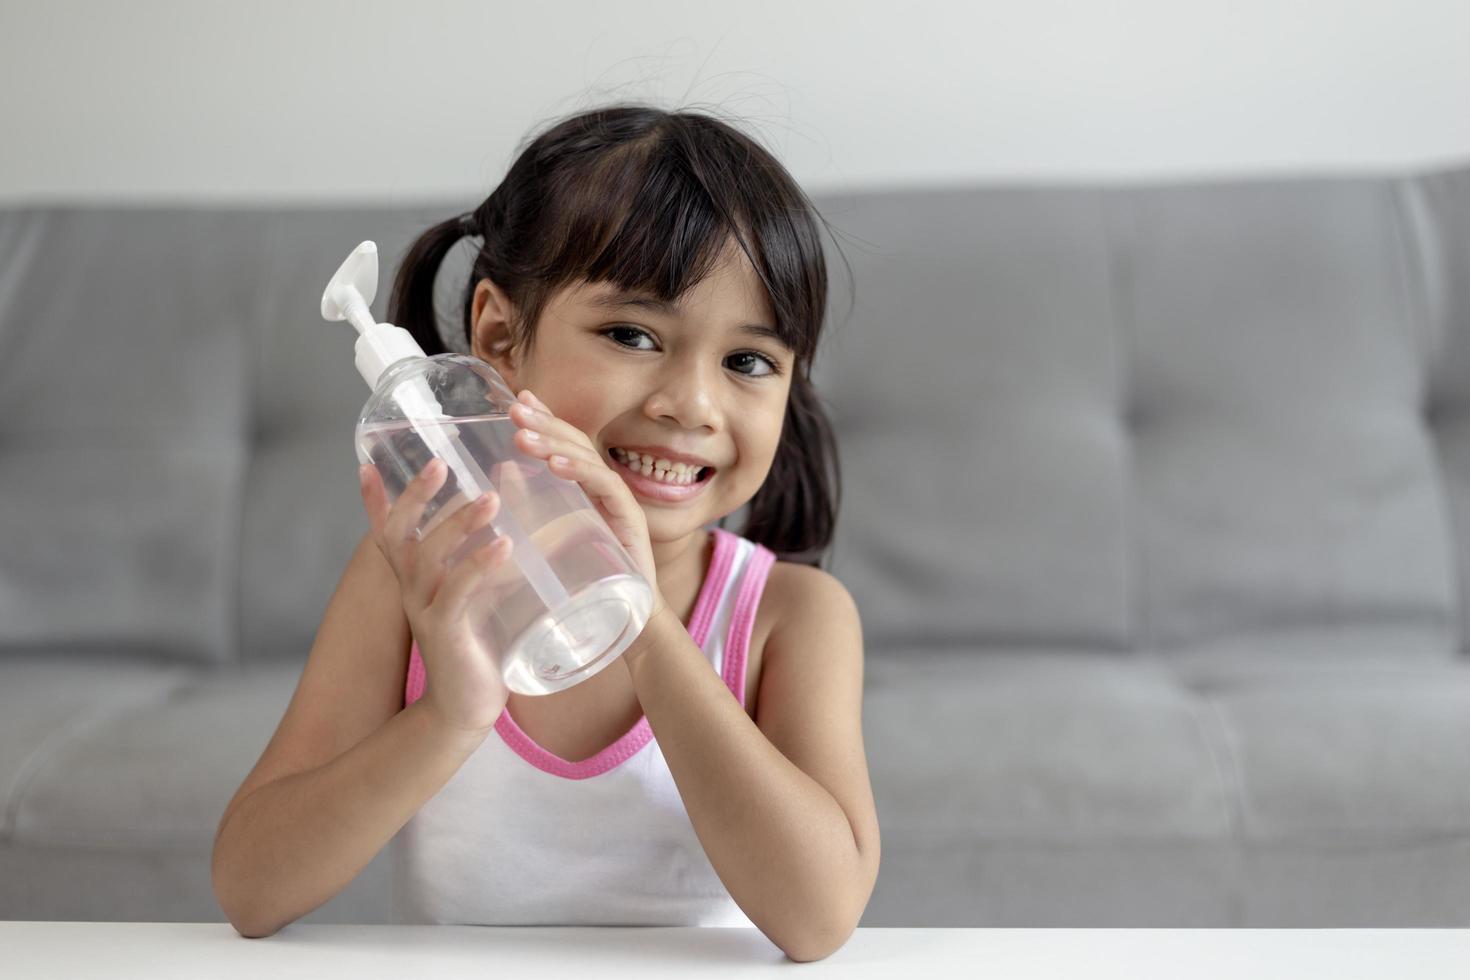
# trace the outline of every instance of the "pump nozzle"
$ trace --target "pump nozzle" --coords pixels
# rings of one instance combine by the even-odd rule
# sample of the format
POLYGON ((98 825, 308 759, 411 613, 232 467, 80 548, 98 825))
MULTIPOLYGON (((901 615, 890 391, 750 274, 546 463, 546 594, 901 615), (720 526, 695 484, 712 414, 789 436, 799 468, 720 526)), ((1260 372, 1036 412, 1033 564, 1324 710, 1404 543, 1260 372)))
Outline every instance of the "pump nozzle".
POLYGON ((368 307, 375 295, 378 279, 378 262, 376 244, 369 240, 359 244, 341 265, 324 290, 320 307, 322 318, 332 321, 348 320, 360 334, 356 347, 356 366, 369 386, 375 388, 379 378, 385 369, 405 357, 425 357, 425 353, 409 332, 392 324, 376 322, 368 307))
MULTIPOLYGON (((375 322, 368 305, 375 295, 378 277, 377 249, 374 241, 361 242, 341 265, 324 290, 320 308, 322 316, 329 321, 349 320, 360 334, 356 346, 356 364, 365 381, 376 391, 381 374, 391 365, 406 358, 425 358, 426 354, 408 331, 388 323, 375 322)), ((431 387, 421 377, 409 376, 396 385, 391 395, 431 454, 443 458, 455 478, 455 484, 466 494, 493 489, 494 484, 461 440, 459 428, 449 422, 431 387)), ((499 511, 490 524, 497 534, 512 537, 514 559, 541 601, 551 610, 560 609, 570 596, 558 576, 524 530, 510 508, 499 511)))

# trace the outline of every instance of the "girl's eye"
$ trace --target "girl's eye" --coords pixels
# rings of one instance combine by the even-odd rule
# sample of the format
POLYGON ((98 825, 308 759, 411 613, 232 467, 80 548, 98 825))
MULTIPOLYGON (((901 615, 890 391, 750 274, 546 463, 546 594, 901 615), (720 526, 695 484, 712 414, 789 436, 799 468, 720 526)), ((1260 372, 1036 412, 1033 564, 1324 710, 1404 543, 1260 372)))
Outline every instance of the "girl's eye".
MULTIPOLYGON (((603 335, 608 336, 615 334, 620 334, 625 336, 629 334, 650 339, 648 334, 641 330, 635 328, 623 326, 618 326, 602 331, 603 335)), ((622 346, 627 347, 631 346, 615 339, 614 342, 622 346)), ((636 347, 632 349, 646 350, 651 348, 636 347)))
MULTIPOLYGON (((763 377, 774 376, 780 373, 780 365, 765 355, 748 351, 731 355, 731 359, 749 363, 744 359, 752 359, 764 363, 768 369, 763 373, 753 373, 742 369, 736 372, 748 377, 763 377)), ((602 335, 612 338, 614 342, 623 347, 636 350, 650 350, 650 347, 635 346, 616 339, 614 335, 641 337, 652 339, 645 331, 627 326, 615 326, 602 331, 602 335)))
POLYGON ((764 377, 779 374, 779 366, 768 357, 754 352, 743 352, 732 355, 732 359, 743 359, 750 358, 767 365, 768 371, 759 374, 742 371, 737 372, 752 377, 764 377))

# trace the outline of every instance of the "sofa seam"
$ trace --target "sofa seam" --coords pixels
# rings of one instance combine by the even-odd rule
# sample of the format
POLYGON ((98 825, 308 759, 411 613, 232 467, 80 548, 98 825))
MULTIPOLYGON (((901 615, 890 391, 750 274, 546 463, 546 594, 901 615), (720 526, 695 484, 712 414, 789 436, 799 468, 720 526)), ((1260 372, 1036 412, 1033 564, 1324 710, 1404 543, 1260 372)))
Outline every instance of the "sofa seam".
MULTIPOLYGON (((1117 389, 1114 419, 1122 433, 1122 459, 1120 463, 1125 564, 1127 579, 1126 612, 1128 637, 1125 646, 1135 652, 1149 647, 1144 564, 1137 496, 1139 491, 1137 437, 1132 421, 1136 410, 1134 388, 1134 352, 1136 347, 1133 308, 1127 286, 1132 281, 1123 268, 1130 258, 1120 254, 1117 222, 1122 214, 1134 218, 1134 196, 1131 190, 1118 189, 1103 193, 1102 225, 1109 313, 1113 326, 1115 381, 1117 389)), ((1136 221, 1130 221, 1130 227, 1136 228, 1136 221)))
POLYGON ((0 838, 20 843, 18 819, 22 803, 32 783, 46 763, 62 748, 107 722, 124 716, 143 706, 166 702, 187 684, 187 675, 176 671, 165 679, 170 682, 161 695, 156 688, 134 697, 111 700, 80 713, 71 722, 56 729, 45 737, 20 765, 6 792, 3 809, 0 813, 0 838))
POLYGON ((1228 899, 1228 921, 1233 928, 1245 923, 1246 905, 1242 870, 1246 798, 1239 757, 1232 738, 1229 725, 1218 700, 1206 692, 1195 690, 1188 703, 1203 739, 1220 788, 1232 850, 1234 878, 1228 899), (1216 737, 1210 737, 1211 728, 1216 737))
MULTIPOLYGON (((247 349, 244 384, 245 400, 240 441, 241 445, 238 493, 234 508, 233 581, 229 590, 232 597, 232 648, 226 660, 242 668, 247 660, 244 629, 245 557, 244 543, 248 492, 255 459, 259 431, 254 393, 259 389, 259 374, 258 361, 263 361, 267 353, 268 337, 267 325, 268 311, 256 306, 248 334, 253 342, 247 349)), ((267 227, 263 286, 253 294, 260 297, 269 296, 278 276, 275 258, 282 251, 276 247, 281 237, 281 217, 278 211, 266 215, 267 227)))
POLYGON ((1422 177, 1399 178, 1385 185, 1384 206, 1394 245, 1396 278, 1406 311, 1417 373, 1421 379, 1418 414, 1428 447, 1437 505, 1448 533, 1446 560, 1451 596, 1450 626, 1453 653, 1458 658, 1466 652, 1470 624, 1466 620, 1464 574, 1460 552, 1466 530, 1453 504, 1445 472, 1442 448, 1429 419, 1434 383, 1434 331, 1430 316, 1427 292, 1429 285, 1424 256, 1411 227, 1412 223, 1405 209, 1406 197, 1419 194, 1418 182, 1422 177))

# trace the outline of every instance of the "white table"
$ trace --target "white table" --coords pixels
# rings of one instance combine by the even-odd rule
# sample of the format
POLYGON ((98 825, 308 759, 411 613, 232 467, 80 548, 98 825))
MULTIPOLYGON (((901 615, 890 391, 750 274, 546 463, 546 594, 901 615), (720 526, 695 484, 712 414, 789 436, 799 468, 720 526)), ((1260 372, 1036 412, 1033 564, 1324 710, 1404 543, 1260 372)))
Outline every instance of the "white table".
POLYGON ((806 964, 793 963, 754 929, 321 925, 293 924, 267 939, 244 939, 225 923, 121 923, 4 921, 0 923, 0 976, 21 980, 83 977, 190 978, 392 978, 576 977, 580 979, 768 975, 777 969, 800 970, 803 977, 897 977, 916 980, 939 976, 1025 980, 1032 978, 1243 980, 1327 978, 1334 980, 1464 980, 1470 976, 1470 929, 1172 929, 862 928, 832 957, 806 964))

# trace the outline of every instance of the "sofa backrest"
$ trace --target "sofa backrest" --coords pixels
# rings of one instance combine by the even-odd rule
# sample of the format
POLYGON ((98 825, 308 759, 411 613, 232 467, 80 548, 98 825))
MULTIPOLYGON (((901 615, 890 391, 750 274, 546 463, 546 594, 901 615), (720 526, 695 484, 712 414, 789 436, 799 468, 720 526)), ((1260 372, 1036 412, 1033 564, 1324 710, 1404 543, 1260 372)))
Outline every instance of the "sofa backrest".
MULTIPOLYGON (((858 598, 870 650, 1019 643, 1170 649, 1232 636, 1316 630, 1389 630, 1428 651, 1458 651, 1467 596, 1459 557, 1470 553, 1470 430, 1462 424, 1470 366, 1470 168, 1423 175, 1239 180, 1149 185, 997 186, 816 195, 843 255, 829 245, 832 314, 814 372, 841 439, 845 497, 830 567, 858 598)), ((324 281, 359 240, 376 239, 384 262, 374 312, 382 319, 395 262, 418 232, 473 201, 390 207, 283 208, 37 207, 0 211, 0 651, 103 650, 214 663, 304 657, 347 558, 367 527, 354 477, 353 424, 368 390, 352 366, 353 331, 316 313, 324 281)), ((468 241, 440 275, 445 317, 468 268, 468 241)))
POLYGON ((861 601, 868 643, 881 647, 1006 643, 1171 651, 1240 639, 1365 631, 1408 652, 1450 656, 1461 647, 1467 583, 1459 571, 1470 546, 1470 429, 1465 424, 1470 361, 1470 168, 1416 176, 1257 179, 1150 185, 984 187, 868 193, 830 202, 825 214, 855 242, 842 241, 857 286, 855 310, 834 314, 815 375, 837 418, 845 452, 845 504, 833 569, 861 601))
MULTIPOLYGON (((354 425, 368 390, 353 366, 354 330, 322 320, 317 308, 327 279, 357 242, 372 237, 386 256, 400 256, 416 233, 453 206, 390 208, 14 208, 0 215, 0 651, 97 651, 208 663, 305 657, 329 598, 356 543, 368 528, 355 478, 354 425)), ((392 267, 386 259, 374 312, 384 318, 392 267)))

